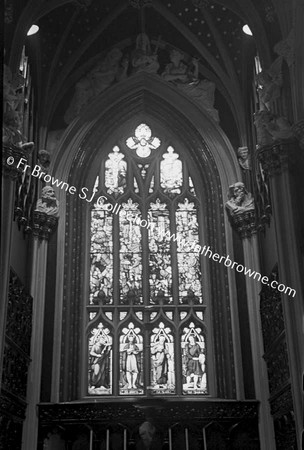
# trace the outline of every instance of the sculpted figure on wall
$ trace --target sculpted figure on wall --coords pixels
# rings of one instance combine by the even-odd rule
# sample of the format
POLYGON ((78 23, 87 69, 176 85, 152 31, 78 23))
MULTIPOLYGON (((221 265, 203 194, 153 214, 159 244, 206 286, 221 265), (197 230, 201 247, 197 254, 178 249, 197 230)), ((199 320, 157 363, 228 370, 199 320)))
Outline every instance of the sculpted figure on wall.
POLYGON ((191 65, 188 65, 183 62, 184 55, 177 49, 172 49, 170 53, 170 62, 166 67, 162 75, 165 80, 173 84, 200 105, 212 116, 215 121, 219 122, 218 112, 214 107, 214 102, 215 84, 208 80, 200 80, 198 77, 199 73, 198 66, 198 60, 194 58, 191 63, 191 65))
POLYGON ((117 80, 117 76, 122 77, 124 72, 121 70, 120 63, 122 59, 122 53, 120 49, 114 47, 106 56, 103 60, 96 65, 93 69, 77 82, 75 88, 75 92, 70 105, 65 114, 64 119, 66 123, 70 123, 90 101, 97 97, 100 93, 104 91, 117 80))
POLYGON ((152 54, 152 52, 149 37, 144 33, 142 33, 137 36, 136 43, 136 48, 133 54, 132 61, 133 73, 136 73, 142 71, 150 73, 157 73, 159 66, 157 52, 157 47, 152 54))
POLYGON ((17 111, 11 110, 5 112, 3 118, 2 136, 2 140, 3 144, 18 148, 30 152, 33 150, 34 144, 33 142, 26 142, 24 137, 20 130, 22 126, 21 121, 21 114, 17 111))
POLYGON ((248 147, 244 146, 243 147, 239 147, 237 151, 238 159, 239 164, 241 168, 245 170, 249 170, 251 169, 250 164, 249 152, 248 147))
POLYGON ((43 450, 65 450, 66 446, 66 444, 62 436, 61 429, 57 427, 54 427, 51 432, 49 432, 43 443, 43 450))
POLYGON ((38 159, 40 167, 42 168, 45 173, 48 173, 48 171, 51 159, 50 158, 50 153, 46 150, 43 149, 38 152, 38 159))
POLYGON ((243 182, 237 182, 230 186, 229 187, 228 195, 227 193, 228 200, 225 205, 230 215, 232 216, 243 213, 243 212, 248 211, 254 210, 254 200, 252 194, 247 191, 243 182))
POLYGON ((4 64, 3 67, 3 102, 4 112, 9 111, 13 111, 17 110, 19 106, 21 101, 21 96, 17 93, 18 89, 21 89, 25 82, 25 79, 19 74, 13 75, 9 67, 4 64))
POLYGON ((264 70, 257 75, 258 88, 258 92, 261 105, 261 109, 265 108, 270 110, 273 102, 280 97, 281 89, 283 85, 282 64, 283 60, 282 56, 276 59, 268 70, 264 70))
POLYGON ((35 211, 39 211, 55 217, 58 217, 59 213, 59 202, 56 198, 54 190, 51 186, 46 186, 42 188, 41 198, 37 200, 35 211))
POLYGON ((280 41, 274 46, 274 50, 278 55, 283 57, 287 63, 290 68, 294 63, 295 59, 295 36, 294 29, 291 29, 290 33, 289 34, 286 39, 280 41))
POLYGON ((257 133, 257 145, 262 146, 272 144, 275 140, 289 139, 293 137, 292 129, 288 121, 285 117, 278 117, 273 114, 267 110, 260 110, 254 114, 254 123, 256 127, 257 133))
POLYGON ((148 421, 146 421, 140 425, 139 430, 140 440, 137 444, 136 449, 139 450, 158 448, 160 448, 153 445, 154 444, 156 429, 153 424, 148 421))

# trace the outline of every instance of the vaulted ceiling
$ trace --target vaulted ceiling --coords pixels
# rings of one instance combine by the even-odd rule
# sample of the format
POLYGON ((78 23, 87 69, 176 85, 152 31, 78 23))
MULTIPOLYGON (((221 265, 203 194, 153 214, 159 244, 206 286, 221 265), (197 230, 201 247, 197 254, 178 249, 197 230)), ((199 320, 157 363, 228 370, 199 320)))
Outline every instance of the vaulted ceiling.
POLYGON ((39 107, 45 124, 59 127, 63 109, 67 106, 77 80, 87 72, 94 62, 103 58, 111 48, 118 47, 124 54, 129 53, 135 48, 136 36, 144 30, 150 38, 152 49, 157 49, 161 72, 169 60, 168 49, 174 47, 184 51, 186 60, 195 57, 199 58, 200 77, 215 81, 217 89, 216 105, 219 110, 222 126, 228 128, 231 124, 227 118, 231 113, 235 121, 234 125, 242 134, 245 126, 244 119, 246 91, 250 85, 254 55, 258 52, 263 64, 267 67, 273 58, 272 49, 275 43, 282 39, 282 32, 289 29, 291 20, 290 5, 284 0, 89 0, 32 0, 24 1, 22 6, 18 0, 6 0, 5 19, 6 58, 10 58, 11 69, 18 67, 21 49, 24 44, 31 61, 32 71, 38 90, 39 107), (26 32, 34 22, 41 27, 37 35, 26 37, 26 32), (243 33, 242 26, 248 23, 254 35, 249 37, 243 33))

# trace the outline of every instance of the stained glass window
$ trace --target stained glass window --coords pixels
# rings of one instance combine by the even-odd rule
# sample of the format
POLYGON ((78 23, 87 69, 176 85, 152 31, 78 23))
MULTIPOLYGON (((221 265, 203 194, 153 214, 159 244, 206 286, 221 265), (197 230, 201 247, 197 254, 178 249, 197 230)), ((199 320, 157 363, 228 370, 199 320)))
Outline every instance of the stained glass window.
POLYGON ((117 141, 101 160, 94 187, 96 191, 95 198, 105 197, 103 202, 98 200, 87 205, 90 209, 90 273, 87 304, 88 394, 96 397, 100 396, 131 397, 151 395, 156 396, 195 396, 208 394, 208 384, 206 364, 208 335, 205 323, 205 308, 201 270, 200 239, 200 199, 193 180, 200 178, 190 176, 192 168, 185 156, 186 150, 176 146, 164 136, 160 137, 150 125, 143 123, 117 141))

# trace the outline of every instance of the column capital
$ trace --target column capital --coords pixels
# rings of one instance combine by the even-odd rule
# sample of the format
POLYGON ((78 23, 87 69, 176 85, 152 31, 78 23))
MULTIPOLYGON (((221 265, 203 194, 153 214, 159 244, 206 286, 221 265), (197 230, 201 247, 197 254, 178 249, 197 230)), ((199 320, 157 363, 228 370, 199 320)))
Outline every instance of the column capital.
POLYGON ((250 210, 234 215, 230 215, 230 221, 233 227, 238 233, 242 239, 246 238, 250 238, 251 236, 257 232, 255 210, 250 210))
POLYGON ((2 147, 3 151, 2 152, 2 168, 4 176, 8 176, 11 180, 16 180, 23 171, 24 169, 24 165, 17 169, 17 164, 23 157, 25 161, 28 159, 32 150, 26 150, 21 147, 17 147, 12 145, 7 145, 3 144, 2 147))
POLYGON ((56 228, 58 221, 58 217, 56 217, 52 215, 48 215, 47 213, 40 211, 35 210, 33 214, 33 235, 38 238, 42 240, 49 240, 50 235, 53 233, 56 228))
POLYGON ((278 141, 270 145, 259 147, 256 154, 256 159, 261 165, 264 171, 267 175, 272 176, 278 175, 287 170, 295 163, 299 149, 297 141, 293 139, 294 140, 278 141))
POLYGON ((251 193, 246 190, 244 183, 239 181, 229 186, 229 190, 227 194, 228 200, 225 204, 226 209, 230 222, 235 230, 237 231, 241 238, 246 238, 251 237, 252 234, 256 233, 256 223, 255 206, 253 197, 251 193))

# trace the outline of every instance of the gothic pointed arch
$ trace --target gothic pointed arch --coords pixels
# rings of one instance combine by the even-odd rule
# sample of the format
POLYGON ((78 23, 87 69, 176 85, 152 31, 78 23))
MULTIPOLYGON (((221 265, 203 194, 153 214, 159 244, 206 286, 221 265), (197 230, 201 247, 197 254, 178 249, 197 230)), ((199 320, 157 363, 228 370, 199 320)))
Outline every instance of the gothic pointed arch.
MULTIPOLYGON (((84 362, 89 354, 85 330, 88 329, 89 314, 95 312, 88 302, 90 287, 89 277, 90 263, 90 222, 92 207, 87 196, 79 197, 82 187, 86 188, 86 193, 92 192, 101 169, 105 170, 105 161, 117 146, 129 168, 131 161, 125 143, 140 124, 148 124, 153 136, 159 137, 160 141, 166 144, 154 161, 164 161, 164 155, 176 152, 188 177, 181 189, 172 194, 179 197, 180 204, 189 202, 196 191, 199 229, 199 243, 223 255, 227 254, 231 243, 231 236, 223 211, 223 197, 230 182, 238 177, 238 170, 233 151, 220 127, 202 110, 159 80, 142 73, 111 89, 95 100, 79 118, 71 124, 62 139, 54 166, 58 179, 68 180, 68 184, 77 188, 77 195, 71 195, 60 192, 65 218, 60 225, 59 233, 65 234, 64 245, 61 237, 58 241, 57 260, 65 261, 65 273, 63 279, 57 278, 56 291, 58 295, 56 313, 60 324, 55 332, 62 336, 54 353, 54 370, 53 389, 60 387, 60 399, 65 401, 82 398, 87 395, 87 366, 84 362), (73 371, 82 375, 71 384, 66 374, 73 371), (186 195, 185 183, 189 191, 186 195)), ((205 342, 205 327, 208 331, 205 359, 208 383, 207 395, 229 398, 236 397, 235 364, 237 351, 234 347, 235 335, 231 325, 232 315, 237 316, 237 311, 228 287, 228 276, 223 268, 201 257, 201 273, 204 280, 201 304, 205 307, 196 307, 190 298, 186 307, 173 295, 154 329, 168 328, 167 344, 174 345, 174 355, 182 358, 186 346, 185 329, 177 331, 183 318, 188 317, 186 327, 192 326, 204 329, 201 340, 205 342), (166 311, 176 315, 179 310, 176 324, 170 325, 166 311)), ((128 187, 133 183, 133 193, 121 192, 124 202, 136 198, 140 209, 142 200, 138 192, 143 187, 142 174, 146 173, 146 179, 152 182, 152 174, 143 162, 136 161, 137 173, 128 180, 128 187)), ((154 195, 152 191, 150 204, 166 199, 168 204, 178 206, 178 200, 169 197, 162 187, 158 168, 158 186, 154 195)), ((134 315, 141 309, 135 308, 131 323, 140 330, 135 339, 139 348, 141 344, 140 335, 147 342, 153 338, 147 334, 148 321, 143 321, 141 327, 133 324, 140 319, 134 315)), ((117 336, 113 341, 111 351, 117 355, 128 342, 123 341, 123 331, 113 322, 113 329, 117 328, 117 336)), ((113 382, 116 387, 113 392, 119 395, 119 359, 113 356, 113 382)), ((99 301, 103 308, 95 314, 110 312, 119 320, 119 307, 115 310, 99 301)), ((113 205, 117 199, 104 183, 105 190, 99 192, 109 198, 113 205)), ((179 378, 179 387, 174 393, 183 394, 181 378, 183 369, 176 366, 176 373, 179 378)), ((151 356, 143 356, 143 363, 151 369, 151 356)), ((175 251, 173 270, 177 271, 177 259, 183 256, 175 251)), ((143 272, 143 282, 148 276, 147 258, 143 272)), ((114 284, 113 290, 118 296, 119 287, 114 284)), ((185 207, 180 206, 180 220, 185 207)), ((148 300, 143 299, 142 304, 148 306, 148 300)), ((113 264, 113 271, 118 270, 113 264)), ((152 157, 148 165, 153 163, 152 157)), ((147 391, 139 392, 144 395, 147 391)))

